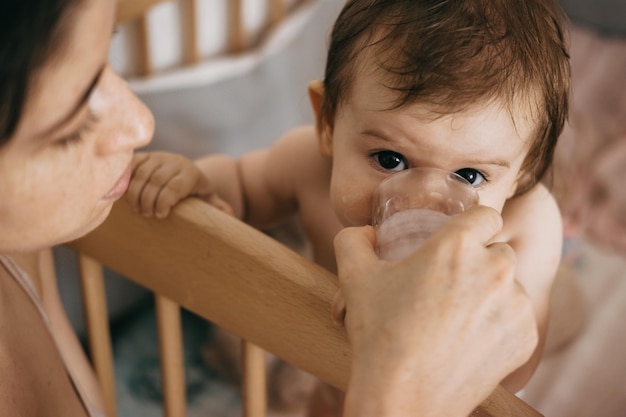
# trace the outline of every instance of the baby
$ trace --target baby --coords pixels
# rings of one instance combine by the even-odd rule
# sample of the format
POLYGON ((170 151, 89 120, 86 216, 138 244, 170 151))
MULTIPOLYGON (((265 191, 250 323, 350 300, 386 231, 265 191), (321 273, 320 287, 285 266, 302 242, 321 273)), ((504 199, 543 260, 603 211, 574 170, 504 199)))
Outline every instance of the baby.
POLYGON ((552 0, 507 1, 503 0, 428 1, 424 0, 348 0, 337 20, 331 36, 324 81, 311 82, 308 91, 317 124, 289 131, 269 149, 250 152, 237 160, 225 155, 210 155, 193 162, 177 155, 158 152, 137 155, 128 197, 139 213, 163 219, 177 202, 191 194, 231 208, 237 217, 258 228, 267 229, 298 213, 316 262, 332 271, 336 270, 332 239, 345 226, 372 224, 372 201, 379 183, 399 171, 419 167, 433 167, 455 172, 466 179, 478 191, 480 203, 500 211, 505 223, 498 240, 510 243, 517 255, 517 279, 534 302, 541 342, 529 362, 501 382, 514 393, 524 386, 534 372, 540 358, 548 320, 548 300, 561 253, 562 229, 559 211, 552 196, 541 183, 550 165, 554 149, 566 117, 569 85, 569 63, 561 25, 562 13, 552 0))

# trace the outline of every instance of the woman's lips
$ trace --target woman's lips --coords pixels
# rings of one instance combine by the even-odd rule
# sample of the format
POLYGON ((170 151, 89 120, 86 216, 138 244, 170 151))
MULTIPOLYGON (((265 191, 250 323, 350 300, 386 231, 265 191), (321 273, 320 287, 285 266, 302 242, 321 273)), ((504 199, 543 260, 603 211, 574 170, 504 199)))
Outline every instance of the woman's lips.
POLYGON ((130 163, 129 165, 121 176, 112 188, 104 197, 104 199, 111 200, 116 200, 120 198, 124 194, 128 187, 130 182, 132 170, 130 163))

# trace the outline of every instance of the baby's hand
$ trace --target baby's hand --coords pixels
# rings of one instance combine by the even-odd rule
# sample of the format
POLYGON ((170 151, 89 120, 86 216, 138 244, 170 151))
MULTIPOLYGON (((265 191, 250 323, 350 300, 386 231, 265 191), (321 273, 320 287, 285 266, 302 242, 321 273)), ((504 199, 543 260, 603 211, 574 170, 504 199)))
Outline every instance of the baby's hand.
POLYGON ((155 217, 161 219, 168 216, 173 206, 183 199, 189 196, 196 196, 204 199, 211 204, 228 213, 232 213, 230 207, 214 193, 214 188, 211 182, 192 161, 180 155, 164 152, 150 152, 146 153, 137 153, 133 160, 133 173, 127 196, 133 208, 138 212, 147 217, 155 217))

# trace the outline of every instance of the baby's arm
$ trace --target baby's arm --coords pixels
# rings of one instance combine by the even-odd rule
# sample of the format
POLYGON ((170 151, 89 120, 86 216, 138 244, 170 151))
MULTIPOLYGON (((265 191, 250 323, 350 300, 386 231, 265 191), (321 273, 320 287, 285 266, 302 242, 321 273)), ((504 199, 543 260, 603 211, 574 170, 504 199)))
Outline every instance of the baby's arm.
POLYGON ((502 213, 507 236, 503 236, 515 251, 517 257, 516 276, 533 302, 539 331, 539 343, 532 357, 526 364, 510 375, 503 381, 502 385, 514 393, 525 385, 533 374, 541 358, 547 330, 549 314, 549 299, 552 286, 561 257, 563 229, 559 209, 553 197, 543 185, 538 185, 525 194, 508 201, 502 213))
POLYGON ((276 141, 270 148, 251 152, 234 161, 226 156, 209 156, 195 162, 204 174, 214 180, 217 193, 231 205, 238 217, 256 228, 263 229, 271 227, 284 220, 297 211, 300 198, 299 192, 317 181, 324 181, 316 170, 321 165, 327 162, 319 154, 314 128, 309 126, 291 130, 276 141), (229 184, 221 177, 225 175, 230 178, 235 177, 234 171, 238 179, 236 183, 229 184))
POLYGON ((192 161, 180 155, 162 152, 137 153, 133 163, 133 175, 127 195, 136 210, 147 216, 166 217, 174 205, 188 196, 200 197, 258 228, 268 227, 294 213, 298 207, 297 194, 303 179, 310 177, 311 171, 307 168, 319 164, 319 157, 313 127, 306 127, 292 130, 279 139, 271 148, 250 152, 237 159, 221 154, 211 155, 192 161))

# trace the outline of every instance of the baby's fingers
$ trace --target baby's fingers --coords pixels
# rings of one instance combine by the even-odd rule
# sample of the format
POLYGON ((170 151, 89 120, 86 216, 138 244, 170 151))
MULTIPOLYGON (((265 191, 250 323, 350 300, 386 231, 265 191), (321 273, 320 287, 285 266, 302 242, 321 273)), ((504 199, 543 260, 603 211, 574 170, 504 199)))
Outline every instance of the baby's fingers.
POLYGON ((143 215, 149 217, 156 215, 157 209, 157 204, 160 199, 164 198, 160 205, 161 209, 160 212, 163 213, 163 206, 169 204, 168 211, 171 206, 178 202, 180 198, 172 194, 177 194, 176 189, 171 183, 179 173, 179 169, 176 165, 158 162, 156 165, 145 163, 139 166, 136 171, 136 181, 133 179, 139 190, 134 190, 137 194, 138 211, 143 215))
POLYGON ((154 158, 151 158, 151 154, 147 153, 138 153, 134 155, 132 163, 132 174, 130 183, 126 193, 126 197, 134 210, 139 212, 141 208, 141 203, 142 193, 145 187, 149 182, 153 172, 155 170, 160 166, 160 162, 154 158))

